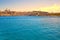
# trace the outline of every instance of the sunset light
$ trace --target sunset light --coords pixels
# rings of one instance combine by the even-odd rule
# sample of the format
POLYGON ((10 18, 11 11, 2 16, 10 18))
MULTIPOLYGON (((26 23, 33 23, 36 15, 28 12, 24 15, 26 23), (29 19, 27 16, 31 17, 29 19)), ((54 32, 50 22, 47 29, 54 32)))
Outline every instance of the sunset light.
POLYGON ((53 5, 48 7, 44 7, 40 9, 43 11, 52 12, 60 12, 60 6, 55 4, 53 5))
POLYGON ((60 12, 60 0, 0 0, 0 10, 5 10, 7 8, 14 11, 40 11, 53 12, 60 12))

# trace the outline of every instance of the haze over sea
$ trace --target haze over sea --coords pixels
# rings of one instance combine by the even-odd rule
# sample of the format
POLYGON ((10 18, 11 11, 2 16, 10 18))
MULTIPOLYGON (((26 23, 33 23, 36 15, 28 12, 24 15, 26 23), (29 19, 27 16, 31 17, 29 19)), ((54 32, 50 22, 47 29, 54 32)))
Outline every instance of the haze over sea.
POLYGON ((1 16, 0 19, 0 40, 60 40, 60 17, 55 17, 41 16, 1 16))

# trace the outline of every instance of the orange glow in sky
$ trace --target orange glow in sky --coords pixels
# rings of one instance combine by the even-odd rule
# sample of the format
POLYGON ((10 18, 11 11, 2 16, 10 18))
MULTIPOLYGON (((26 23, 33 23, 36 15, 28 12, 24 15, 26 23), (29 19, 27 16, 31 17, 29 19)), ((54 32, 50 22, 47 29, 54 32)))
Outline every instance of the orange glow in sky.
POLYGON ((28 7, 27 5, 27 8, 25 7, 18 9, 20 8, 15 8, 11 10, 20 11, 41 11, 52 12, 60 12, 60 6, 55 4, 50 6, 44 7, 45 6, 39 7, 41 6, 37 7, 38 6, 34 7, 28 7))
POLYGON ((0 0, 0 10, 5 10, 7 8, 14 11, 40 11, 53 12, 60 12, 60 0, 0 0))
POLYGON ((48 7, 44 7, 40 9, 43 11, 52 12, 60 12, 60 6, 55 4, 53 5, 48 7))

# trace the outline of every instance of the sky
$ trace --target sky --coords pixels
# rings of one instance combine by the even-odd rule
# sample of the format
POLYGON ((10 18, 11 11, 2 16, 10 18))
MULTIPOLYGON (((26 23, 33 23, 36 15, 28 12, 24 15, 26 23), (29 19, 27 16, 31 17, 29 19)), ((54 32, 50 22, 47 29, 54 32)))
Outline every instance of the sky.
POLYGON ((0 10, 5 10, 6 8, 14 11, 40 11, 53 12, 60 12, 60 0, 0 0, 0 10))

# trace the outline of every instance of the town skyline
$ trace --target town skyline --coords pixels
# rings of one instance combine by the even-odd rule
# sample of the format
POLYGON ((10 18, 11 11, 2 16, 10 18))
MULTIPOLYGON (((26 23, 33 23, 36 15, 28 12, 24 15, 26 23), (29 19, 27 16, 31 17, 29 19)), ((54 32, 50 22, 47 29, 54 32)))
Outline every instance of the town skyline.
POLYGON ((60 16, 60 13, 53 13, 52 11, 52 13, 41 11, 31 11, 25 12, 27 11, 23 12, 19 11, 20 12, 16 11, 12 11, 9 9, 7 9, 3 11, 0 11, 0 16, 60 16))

